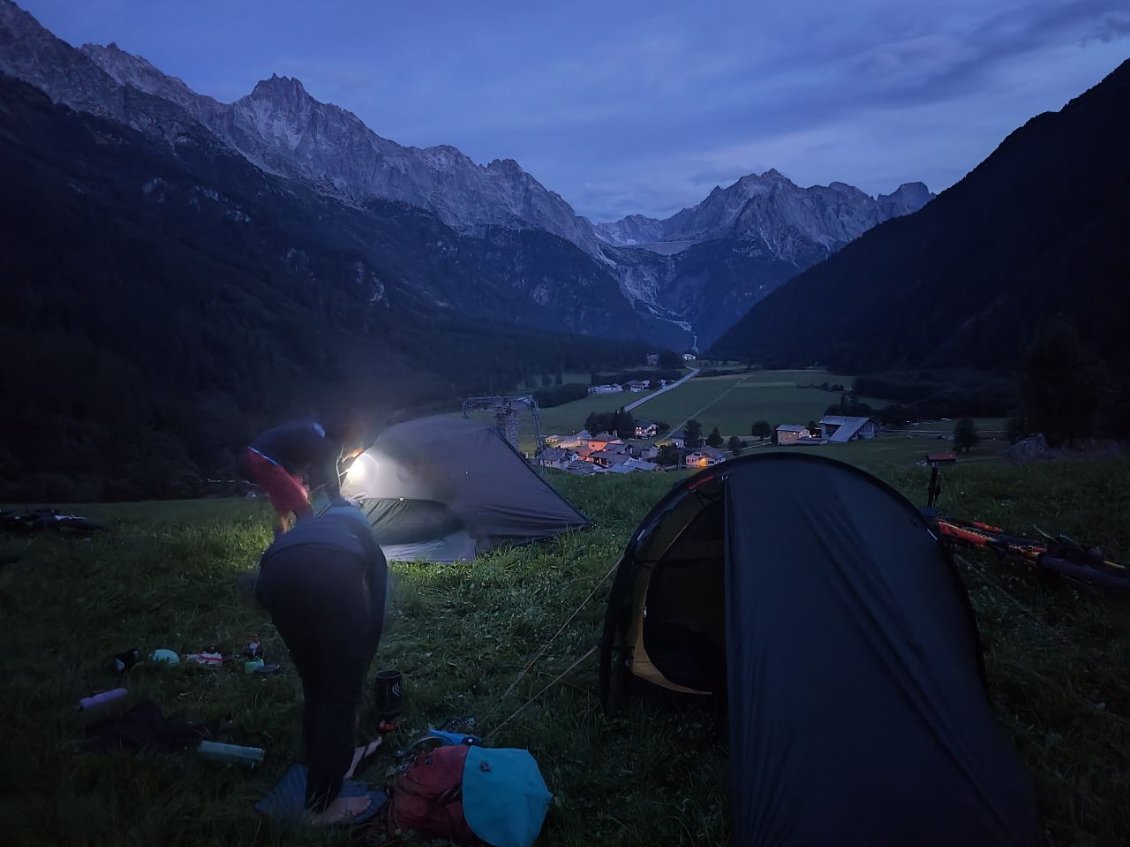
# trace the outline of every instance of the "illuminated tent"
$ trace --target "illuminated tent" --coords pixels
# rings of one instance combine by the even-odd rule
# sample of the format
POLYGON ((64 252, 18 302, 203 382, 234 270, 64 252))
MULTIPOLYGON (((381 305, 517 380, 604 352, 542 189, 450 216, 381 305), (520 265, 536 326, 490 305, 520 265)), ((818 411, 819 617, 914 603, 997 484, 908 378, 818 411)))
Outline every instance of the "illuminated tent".
POLYGON ((1031 783, 1001 734, 988 701, 973 610, 952 562, 913 505, 886 484, 849 465, 813 455, 770 453, 731 460, 689 478, 666 495, 638 526, 619 564, 610 597, 601 645, 601 694, 623 696, 634 679, 686 693, 724 696, 729 717, 732 842, 740 845, 1039 844, 1031 783))
POLYGON ((527 543, 589 526, 589 520, 548 485, 513 447, 490 425, 452 416, 436 416, 404 422, 388 428, 350 467, 342 486, 342 496, 359 502, 368 515, 387 559, 403 560, 452 561, 469 558, 504 543, 527 543))

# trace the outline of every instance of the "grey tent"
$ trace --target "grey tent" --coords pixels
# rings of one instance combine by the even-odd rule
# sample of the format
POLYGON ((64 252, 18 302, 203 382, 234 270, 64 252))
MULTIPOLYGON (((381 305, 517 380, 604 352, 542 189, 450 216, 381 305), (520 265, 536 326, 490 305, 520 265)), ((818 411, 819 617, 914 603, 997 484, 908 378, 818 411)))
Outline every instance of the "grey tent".
POLYGON ((490 425, 452 416, 435 416, 399 423, 387 429, 353 462, 341 487, 344 497, 362 502, 387 559, 450 561, 471 558, 502 543, 527 543, 589 526, 589 520, 567 502, 533 470, 521 455, 490 425))
POLYGON ((730 460, 687 479, 664 497, 641 523, 623 555, 612 587, 601 646, 602 698, 638 679, 681 692, 724 694, 729 716, 732 840, 739 845, 1033 845, 1040 842, 1031 782, 1005 741, 988 701, 974 614, 954 565, 913 504, 882 482, 849 465, 817 456, 773 453, 730 460))

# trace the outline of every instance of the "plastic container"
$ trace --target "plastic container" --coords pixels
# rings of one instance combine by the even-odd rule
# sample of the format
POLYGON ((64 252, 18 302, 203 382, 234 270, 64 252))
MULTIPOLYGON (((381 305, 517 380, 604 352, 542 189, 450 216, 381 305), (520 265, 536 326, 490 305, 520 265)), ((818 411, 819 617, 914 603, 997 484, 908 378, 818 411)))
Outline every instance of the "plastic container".
POLYGON ((164 648, 153 651, 148 660, 155 664, 160 664, 174 666, 180 664, 180 656, 174 651, 164 648))
POLYGON ((77 707, 78 711, 87 711, 112 703, 125 697, 128 693, 127 689, 123 688, 116 688, 116 689, 100 692, 85 698, 80 699, 77 707))
POLYGON ((230 764, 235 764, 253 768, 263 762, 264 752, 263 748, 235 745, 205 740, 200 742, 198 752, 206 758, 230 764))

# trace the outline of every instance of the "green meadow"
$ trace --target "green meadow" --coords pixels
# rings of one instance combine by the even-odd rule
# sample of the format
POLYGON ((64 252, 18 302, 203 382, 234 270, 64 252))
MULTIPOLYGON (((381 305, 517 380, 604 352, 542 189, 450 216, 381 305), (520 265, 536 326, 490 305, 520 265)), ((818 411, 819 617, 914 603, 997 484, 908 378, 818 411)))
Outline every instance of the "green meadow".
MULTIPOLYGON (((3 746, 0 750, 0 830, 13 845, 312 845, 385 844, 380 838, 274 824, 251 809, 297 757, 302 687, 269 620, 238 588, 270 537, 266 505, 245 499, 85 506, 75 510, 110 523, 112 529, 87 541, 46 535, 0 537, 0 584, 3 746), (204 760, 193 753, 94 754, 82 751, 78 698, 119 684, 107 668, 112 654, 131 647, 192 652, 210 643, 235 652, 255 633, 283 672, 273 677, 248 676, 239 671, 137 666, 125 678, 131 704, 151 698, 168 716, 227 723, 221 740, 265 748, 263 768, 243 771, 204 760)), ((598 706, 596 656, 581 659, 597 644, 610 573, 640 517, 686 472, 579 478, 552 473, 549 481, 594 520, 593 529, 525 548, 497 550, 469 564, 392 564, 392 602, 382 645, 371 671, 394 666, 406 676, 405 722, 367 778, 379 784, 392 764, 391 750, 449 718, 473 714, 495 745, 530 749, 555 797, 539 843, 550 845, 723 845, 729 841, 726 740, 709 705, 634 701, 610 716, 598 706), (506 696, 525 665, 548 643, 545 654, 506 696), (574 620, 551 642, 571 614, 591 597, 574 620)), ((1130 606, 1126 599, 1034 573, 1026 565, 963 554, 962 569, 984 639, 991 700, 1004 733, 1033 777, 1048 844, 1094 847, 1130 843, 1130 606)), ((946 472, 942 508, 955 515, 986 519, 1023 533, 1034 525, 1104 544, 1111 555, 1130 558, 1130 460, 1065 460, 1016 466, 980 450, 946 472)), ((918 505, 924 501, 928 470, 915 463, 926 443, 904 437, 843 446, 839 455, 888 480, 918 505)), ((787 407, 790 388, 764 385, 734 392, 781 393, 779 409, 787 407)), ((361 729, 373 730, 368 712, 361 729)))
MULTIPOLYGON (((827 407, 839 401, 841 393, 797 385, 820 384, 826 381, 850 386, 851 377, 832 376, 822 371, 804 370, 756 371, 728 376, 698 377, 656 396, 631 412, 637 420, 653 420, 667 422, 674 430, 693 418, 701 423, 706 434, 716 426, 725 437, 733 435, 748 438, 753 422, 764 419, 774 426, 784 423, 805 424, 821 417, 827 407)), ((546 433, 572 433, 582 428, 588 413, 613 411, 647 396, 643 394, 622 393, 607 395, 592 395, 577 401, 541 410, 543 429, 546 433)), ((859 398, 876 406, 886 405, 886 401, 859 398)))

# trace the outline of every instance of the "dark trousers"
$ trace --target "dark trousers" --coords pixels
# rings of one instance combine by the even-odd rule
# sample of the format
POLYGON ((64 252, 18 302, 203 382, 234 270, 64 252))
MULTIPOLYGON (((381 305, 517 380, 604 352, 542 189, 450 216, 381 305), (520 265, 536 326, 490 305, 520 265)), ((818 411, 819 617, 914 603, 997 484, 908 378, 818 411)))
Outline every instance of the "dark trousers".
POLYGON ((310 544, 266 553, 261 561, 257 593, 286 644, 302 682, 304 694, 303 742, 308 764, 306 807, 320 812, 337 797, 354 754, 354 734, 366 674, 378 646, 383 623, 386 566, 383 557, 366 563, 361 556, 329 547, 310 544))

